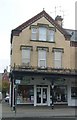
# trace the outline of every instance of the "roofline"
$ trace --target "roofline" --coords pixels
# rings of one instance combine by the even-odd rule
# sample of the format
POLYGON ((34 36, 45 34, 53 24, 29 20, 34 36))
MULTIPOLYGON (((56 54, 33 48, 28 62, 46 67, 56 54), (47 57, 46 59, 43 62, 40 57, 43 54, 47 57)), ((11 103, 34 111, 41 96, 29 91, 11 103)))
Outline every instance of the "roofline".
POLYGON ((23 28, 24 29, 36 21, 42 17, 44 17, 53 25, 64 35, 65 39, 70 39, 71 35, 70 37, 70 33, 69 35, 68 32, 57 23, 49 14, 44 11, 46 10, 43 10, 43 11, 39 13, 33 17, 22 24, 17 27, 11 31, 11 45, 12 43, 13 36, 19 36, 19 33, 22 32, 23 28))

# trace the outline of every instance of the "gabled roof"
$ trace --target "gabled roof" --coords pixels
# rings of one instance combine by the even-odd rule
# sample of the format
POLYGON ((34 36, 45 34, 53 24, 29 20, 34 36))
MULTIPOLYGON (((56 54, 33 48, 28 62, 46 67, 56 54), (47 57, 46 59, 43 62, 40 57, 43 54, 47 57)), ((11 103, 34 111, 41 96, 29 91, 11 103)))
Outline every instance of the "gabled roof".
POLYGON ((44 17, 53 25, 63 34, 66 39, 71 37, 69 33, 67 32, 65 31, 67 30, 65 30, 58 24, 56 22, 50 15, 43 10, 43 11, 33 17, 19 26, 16 28, 12 30, 11 35, 11 42, 12 44, 12 40, 13 36, 18 36, 21 31, 22 33, 23 28, 24 29, 39 19, 43 17, 44 17))

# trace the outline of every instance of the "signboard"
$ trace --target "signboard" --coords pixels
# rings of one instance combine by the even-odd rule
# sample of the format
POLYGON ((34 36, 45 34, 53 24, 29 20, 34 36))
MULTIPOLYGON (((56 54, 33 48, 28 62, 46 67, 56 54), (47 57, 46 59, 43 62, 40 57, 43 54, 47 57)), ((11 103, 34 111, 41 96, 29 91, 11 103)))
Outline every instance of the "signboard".
POLYGON ((54 84, 59 85, 64 85, 66 81, 64 80, 66 79, 59 79, 55 80, 54 84))
POLYGON ((24 77, 23 78, 21 81, 21 84, 30 84, 30 78, 24 77))
POLYGON ((22 83, 21 82, 21 80, 16 79, 15 83, 18 84, 22 83))

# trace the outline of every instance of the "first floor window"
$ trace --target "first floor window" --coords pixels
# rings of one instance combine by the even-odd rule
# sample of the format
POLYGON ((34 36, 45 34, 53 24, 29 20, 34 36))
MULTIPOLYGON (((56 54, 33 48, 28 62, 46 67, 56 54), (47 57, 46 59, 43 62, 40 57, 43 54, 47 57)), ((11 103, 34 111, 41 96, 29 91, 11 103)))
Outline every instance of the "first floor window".
POLYGON ((62 66, 62 52, 60 51, 54 51, 54 67, 57 68, 61 68, 62 66))
POLYGON ((30 49, 23 48, 22 51, 22 64, 29 66, 30 64, 30 49))
MULTIPOLYGON (((34 86, 32 85, 18 85, 17 96, 17 104, 23 103, 27 104, 25 103, 32 103, 33 105, 34 101, 34 86)), ((24 84, 25 84, 25 83, 24 82, 24 84)))
POLYGON ((46 67, 46 50, 39 50, 38 53, 38 67, 42 67, 42 68, 46 67))

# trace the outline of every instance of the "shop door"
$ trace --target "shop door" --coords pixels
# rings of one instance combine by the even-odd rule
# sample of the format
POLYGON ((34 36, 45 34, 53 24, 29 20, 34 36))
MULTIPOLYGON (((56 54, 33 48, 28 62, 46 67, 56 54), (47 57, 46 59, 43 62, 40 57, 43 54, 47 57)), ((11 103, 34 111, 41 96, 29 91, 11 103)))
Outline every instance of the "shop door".
POLYGON ((37 90, 36 94, 37 98, 37 103, 35 104, 40 105, 47 105, 47 88, 45 87, 37 87, 36 92, 37 90))

